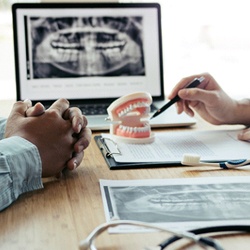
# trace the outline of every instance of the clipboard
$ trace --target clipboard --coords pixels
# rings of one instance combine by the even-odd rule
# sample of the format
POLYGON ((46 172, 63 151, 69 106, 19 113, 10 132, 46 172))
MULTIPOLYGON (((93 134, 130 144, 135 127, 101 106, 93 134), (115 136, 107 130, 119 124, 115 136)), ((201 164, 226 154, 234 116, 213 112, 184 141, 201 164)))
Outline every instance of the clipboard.
POLYGON ((182 165, 183 155, 190 154, 195 154, 200 156, 202 162, 223 162, 249 159, 250 142, 246 141, 237 140, 237 135, 243 129, 235 128, 237 129, 221 130, 181 131, 171 132, 168 131, 164 132, 155 133, 155 141, 150 144, 132 144, 130 145, 122 142, 118 144, 109 134, 101 134, 95 137, 95 140, 104 158, 110 169, 154 168, 159 167, 187 166, 190 164, 182 165))
POLYGON ((105 141, 106 140, 108 140, 100 135, 98 135, 94 137, 94 139, 104 158, 110 170, 128 169, 145 168, 153 168, 162 167, 177 166, 182 166, 180 162, 168 162, 170 161, 164 162, 139 162, 141 163, 135 162, 129 162, 124 163, 120 162, 116 162, 112 154, 116 154, 116 152, 111 152, 108 147, 105 141))

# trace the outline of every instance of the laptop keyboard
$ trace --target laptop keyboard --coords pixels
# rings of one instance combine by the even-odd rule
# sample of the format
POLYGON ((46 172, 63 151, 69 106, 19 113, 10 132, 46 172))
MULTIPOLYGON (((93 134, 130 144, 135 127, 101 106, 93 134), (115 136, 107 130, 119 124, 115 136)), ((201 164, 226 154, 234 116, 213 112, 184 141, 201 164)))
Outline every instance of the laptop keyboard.
MULTIPOLYGON (((107 115, 107 108, 108 108, 110 104, 86 104, 82 106, 78 106, 78 108, 82 111, 83 115, 107 115)), ((157 109, 152 103, 151 108, 151 112, 153 112, 157 110, 157 109)))
POLYGON ((106 115, 107 113, 107 109, 110 104, 86 104, 82 106, 78 106, 78 108, 82 111, 83 115, 106 115))

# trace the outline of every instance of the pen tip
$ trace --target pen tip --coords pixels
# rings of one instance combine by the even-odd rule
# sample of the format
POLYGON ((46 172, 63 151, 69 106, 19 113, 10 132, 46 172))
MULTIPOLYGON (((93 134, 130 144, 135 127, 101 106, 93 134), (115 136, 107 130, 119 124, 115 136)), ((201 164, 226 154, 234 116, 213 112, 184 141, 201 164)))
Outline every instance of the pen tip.
POLYGON ((151 117, 150 120, 156 116, 155 112, 151 117))
POLYGON ((158 110, 151 116, 150 120, 158 115, 161 110, 160 109, 158 110))

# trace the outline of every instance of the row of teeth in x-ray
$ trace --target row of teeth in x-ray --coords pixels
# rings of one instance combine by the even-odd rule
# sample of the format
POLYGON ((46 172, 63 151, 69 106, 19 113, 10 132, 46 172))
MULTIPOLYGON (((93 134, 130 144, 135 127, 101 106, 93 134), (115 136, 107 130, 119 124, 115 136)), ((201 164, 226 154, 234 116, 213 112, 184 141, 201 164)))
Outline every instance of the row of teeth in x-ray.
POLYGON ((224 203, 241 202, 245 201, 247 202, 249 201, 248 197, 243 196, 241 197, 240 195, 236 197, 237 196, 230 196, 226 194, 207 194, 201 191, 200 190, 201 194, 200 195, 196 193, 194 198, 194 194, 187 194, 184 196, 179 196, 181 197, 175 196, 169 196, 168 198, 164 197, 154 198, 149 199, 150 202, 155 204, 159 204, 163 206, 172 204, 176 206, 189 206, 194 207, 198 204, 200 206, 204 207, 208 206, 211 202, 211 200, 214 200, 216 196, 218 198, 219 195, 221 201, 226 202, 224 203))
MULTIPOLYGON (((57 52, 57 60, 61 62, 72 61, 79 61, 79 56, 80 58, 81 51, 74 49, 69 50, 69 49, 58 48, 53 50, 57 52)), ((101 51, 101 53, 105 58, 105 60, 110 62, 114 61, 118 62, 122 60, 122 55, 120 49, 116 48, 111 48, 101 51)), ((87 52, 91 57, 92 55, 94 60, 95 53, 91 52, 87 52)))
POLYGON ((52 41, 51 44, 52 47, 56 49, 61 48, 59 49, 70 50, 74 49, 77 50, 86 50, 86 48, 93 46, 94 49, 97 50, 101 50, 114 49, 116 48, 120 50, 121 51, 125 45, 127 43, 124 41, 115 41, 107 43, 102 43, 100 42, 89 45, 88 43, 84 44, 78 43, 67 43, 55 41, 52 41))

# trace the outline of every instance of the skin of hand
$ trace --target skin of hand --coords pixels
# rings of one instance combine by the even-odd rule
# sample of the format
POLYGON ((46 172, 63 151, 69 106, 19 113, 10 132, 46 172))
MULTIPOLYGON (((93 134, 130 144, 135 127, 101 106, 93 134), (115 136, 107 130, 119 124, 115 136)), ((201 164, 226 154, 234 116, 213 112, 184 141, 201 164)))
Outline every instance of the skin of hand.
MULTIPOLYGON (((69 111, 65 111, 69 109, 69 102, 64 99, 60 99, 52 104, 51 107, 42 114, 34 117, 27 117, 26 112, 29 107, 26 102, 19 102, 15 103, 6 124, 5 137, 6 138, 14 136, 19 136, 29 141, 37 146, 42 162, 42 177, 54 176, 61 172, 67 165, 69 160, 75 152, 81 151, 82 143, 87 148, 91 135, 88 130, 82 129, 78 136, 82 138, 85 133, 87 138, 80 143, 73 128, 72 123, 74 117, 69 111)), ((33 111, 39 113, 37 107, 33 111)), ((79 159, 83 156, 83 152, 79 155, 79 159)))
POLYGON ((75 144, 74 145, 74 151, 72 157, 67 163, 67 167, 69 170, 73 170, 78 166, 79 166, 83 159, 84 155, 84 151, 89 145, 92 137, 92 133, 91 131, 87 126, 87 120, 85 116, 83 116, 81 110, 75 107, 74 107, 67 109, 62 117, 66 120, 70 120, 74 131, 74 135, 73 135, 77 140, 75 144))
MULTIPOLYGON (((77 168, 79 166, 83 159, 84 155, 84 151, 88 146, 91 140, 91 138, 92 134, 90 129, 86 127, 87 125, 87 121, 86 117, 82 115, 81 110, 75 107, 71 107, 73 108, 69 108, 63 113, 63 118, 67 120, 70 120, 72 124, 72 127, 75 133, 74 136, 78 139, 74 146, 74 152, 71 159, 67 162, 67 167, 69 170, 73 170, 77 168)), ((25 100, 24 102, 28 104, 28 108, 26 111, 26 116, 29 117, 34 116, 38 116, 44 113, 45 112, 45 108, 44 107, 41 103, 36 103, 33 107, 30 100, 25 100)))
MULTIPOLYGON (((183 112, 187 113, 190 116, 194 116, 194 112, 196 112, 205 120, 215 125, 230 124, 250 124, 250 104, 249 100, 244 100, 238 101, 233 99, 227 95, 212 76, 208 73, 204 73, 183 78, 173 89, 169 96, 169 99, 175 98, 173 97, 178 94, 181 100, 176 103, 178 115, 183 112), (202 76, 205 78, 199 86, 195 88, 185 88, 194 78, 198 78, 202 76)), ((242 140, 250 140, 250 130, 246 129, 239 134, 238 138, 242 140)))

